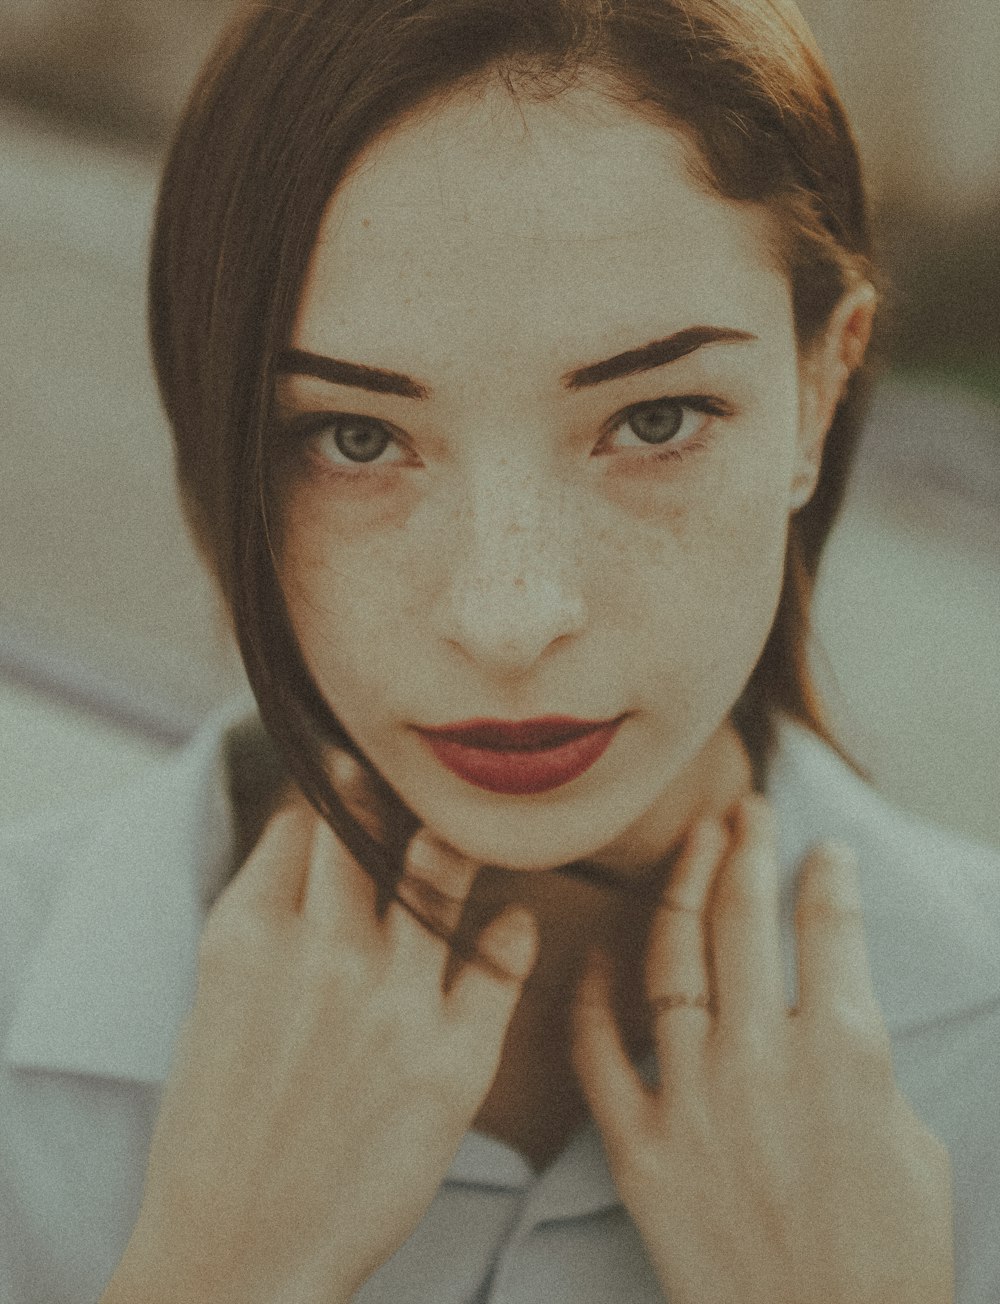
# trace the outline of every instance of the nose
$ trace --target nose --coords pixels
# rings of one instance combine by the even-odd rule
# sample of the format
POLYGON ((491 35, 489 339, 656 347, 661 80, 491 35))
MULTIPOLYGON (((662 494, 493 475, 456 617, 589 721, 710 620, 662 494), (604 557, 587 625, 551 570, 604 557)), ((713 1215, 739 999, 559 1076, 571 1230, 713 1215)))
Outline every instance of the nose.
POLYGON ((471 488, 465 510, 460 513, 449 536, 453 558, 445 561, 447 580, 439 591, 438 632, 486 675, 503 678, 528 672, 555 642, 581 632, 586 620, 579 533, 564 494, 543 492, 524 477, 501 476, 495 470, 471 488))

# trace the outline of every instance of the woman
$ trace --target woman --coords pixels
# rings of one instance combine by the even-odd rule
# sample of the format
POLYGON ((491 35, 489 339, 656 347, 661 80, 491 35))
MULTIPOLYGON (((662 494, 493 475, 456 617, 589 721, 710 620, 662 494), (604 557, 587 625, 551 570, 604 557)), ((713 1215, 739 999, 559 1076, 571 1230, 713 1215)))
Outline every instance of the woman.
MULTIPOLYGON (((878 302, 856 149, 821 59, 793 5, 765 0, 303 0, 253 9, 230 29, 195 88, 165 168, 152 246, 151 334, 187 515, 231 615, 261 717, 223 713, 86 854, 126 871, 110 911, 119 981, 96 1034, 90 997, 62 1069, 95 1070, 94 1036, 131 1047, 130 953, 153 989, 162 940, 177 1019, 153 1018, 112 1075, 156 1089, 92 1102, 119 1159, 89 1211, 91 1260, 74 1276, 40 1230, 37 1143, 12 1130, 7 1294, 13 1299, 147 1301, 664 1300, 672 1304, 984 1300, 997 1279, 982 1158, 1000 991, 997 906, 975 899, 998 869, 996 856, 892 811, 839 756, 810 685, 804 652, 811 587, 845 484, 870 379, 869 344, 878 302)), ((55 943, 40 942, 5 1045, 8 1066, 43 1068, 36 1020, 55 943)), ((85 836, 79 825, 21 835, 10 858, 23 895, 38 857, 85 836)), ((19 1078, 23 1120, 49 1117, 19 1078)))

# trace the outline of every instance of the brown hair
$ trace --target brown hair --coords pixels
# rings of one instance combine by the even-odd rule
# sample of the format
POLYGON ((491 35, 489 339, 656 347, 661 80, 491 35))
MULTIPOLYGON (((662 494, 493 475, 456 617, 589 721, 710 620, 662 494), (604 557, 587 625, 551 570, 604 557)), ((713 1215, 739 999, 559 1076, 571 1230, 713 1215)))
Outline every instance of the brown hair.
MULTIPOLYGON (((325 778, 321 749, 333 742, 362 760, 306 669, 286 612, 271 546, 280 529, 270 457, 277 356, 288 346, 308 265, 329 198, 363 150, 407 114, 499 76, 513 95, 542 101, 594 74, 608 96, 683 133, 690 141, 700 184, 712 193, 768 210, 792 291, 798 344, 804 351, 817 339, 854 276, 875 279, 865 198, 856 145, 827 70, 797 9, 789 0, 284 0, 245 11, 231 24, 200 74, 175 134, 162 176, 151 249, 149 315, 155 371, 173 433, 183 505, 201 552, 220 586, 265 726, 299 786, 375 879, 383 909, 401 873, 400 851, 417 820, 404 810, 386 853, 348 816, 325 778)), ((816 493, 790 522, 783 593, 764 651, 731 715, 750 752, 758 788, 764 784, 779 712, 804 724, 845 756, 825 724, 805 661, 810 603, 823 547, 841 505, 870 387, 871 363, 855 373, 832 421, 816 493)))

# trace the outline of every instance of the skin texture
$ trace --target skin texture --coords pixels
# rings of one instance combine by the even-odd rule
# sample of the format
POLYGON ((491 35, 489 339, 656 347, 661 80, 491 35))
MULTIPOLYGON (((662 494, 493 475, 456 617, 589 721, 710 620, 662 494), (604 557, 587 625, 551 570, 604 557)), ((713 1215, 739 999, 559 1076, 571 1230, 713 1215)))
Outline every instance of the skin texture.
MULTIPOLYGON (((810 857, 797 898, 800 1009, 784 1009, 773 824, 727 718, 766 638, 779 593, 788 512, 811 492, 823 438, 845 380, 864 352, 874 296, 862 285, 846 296, 817 355, 797 358, 787 283, 768 262, 761 220, 693 190, 673 136, 579 92, 570 101, 516 112, 502 97, 463 102, 390 135, 331 203, 293 341, 298 348, 417 375, 437 396, 423 405, 297 381, 286 385, 285 405, 387 421, 401 440, 362 481, 332 478, 332 461, 347 462, 328 429, 305 450, 290 483, 284 573, 295 627, 319 684, 354 739, 424 824, 406 849, 403 885, 431 887, 477 924, 480 956, 446 983, 449 950, 395 902, 380 921, 372 881, 301 798, 276 817, 214 905, 202 933, 196 1002, 182 1032, 153 1139, 139 1222, 104 1301, 197 1299, 204 1304, 342 1304, 405 1241, 426 1211, 470 1125, 508 1139, 540 1166, 559 1150, 587 1104, 600 1129, 616 1183, 672 1304, 948 1304, 952 1297, 949 1156, 900 1096, 868 970, 854 869, 841 850, 810 857), (584 777, 541 797, 501 797, 472 788, 442 769, 408 728, 484 714, 518 718, 553 712, 601 717, 631 713, 613 746, 584 777), (561 373, 697 323, 736 327, 758 336, 754 344, 711 348, 658 372, 567 396, 561 373), (657 463, 621 416, 635 402, 691 393, 719 394, 730 405, 704 449, 684 460, 657 463), (586 857, 616 872, 621 891, 581 884, 544 871, 586 857), (663 1087, 647 1091, 631 1062, 645 1037, 657 1052, 663 1087), (656 997, 685 991, 708 1004, 651 1014, 656 997), (608 953, 607 976, 581 962, 595 942, 608 953)), ((374 838, 385 835, 370 778, 347 756, 330 754, 331 781, 374 838)))
MULTIPOLYGON (((301 799, 272 820, 250 858, 214 903, 201 937, 196 1000, 181 1033, 153 1137, 139 1220, 102 1302, 199 1300, 202 1304, 341 1304, 399 1248, 423 1217, 496 1071, 503 1043, 537 952, 537 933, 524 909, 511 908, 482 931, 479 951, 494 968, 468 964, 445 991, 448 950, 395 902, 384 920, 375 917, 373 882, 301 799)), ((573 1002, 575 1060, 619 1190, 673 1304, 951 1304, 953 1297, 950 1172, 948 1151, 922 1124, 894 1084, 890 1045, 870 984, 855 869, 843 851, 819 850, 807 859, 796 903, 799 1004, 792 1015, 783 1007, 773 823, 766 801, 751 796, 718 820, 695 823, 654 915, 645 964, 646 995, 703 994, 706 1006, 664 1009, 655 1020, 662 1087, 648 1091, 636 1078, 610 1008, 607 982, 589 968, 573 1002)), ((422 831, 408 845, 405 873, 464 903, 480 867, 422 831)), ((347 807, 377 836, 367 779, 353 761, 335 779, 347 807)))
MULTIPOLYGON (((798 446, 799 379, 787 282, 763 260, 761 220, 698 194, 684 176, 678 143, 667 133, 589 96, 518 110, 498 91, 480 103, 462 102, 392 134, 335 196, 323 225, 292 343, 299 348, 406 372, 434 387, 434 400, 382 397, 296 377, 285 391, 311 410, 371 416, 406 435, 353 483, 323 476, 330 464, 353 469, 328 428, 291 492, 284 575, 293 622, 317 681, 345 728, 424 822, 457 849, 483 862, 535 872, 585 856, 627 874, 658 860, 680 830, 669 792, 710 751, 766 640, 780 592, 789 493, 804 460, 798 446), (633 713, 600 763, 574 783, 544 795, 512 798, 476 789, 444 770, 407 725, 441 724, 481 714, 517 719, 553 713, 600 719, 633 713), (686 463, 661 463, 627 425, 604 432, 629 404, 706 391, 741 407, 739 418, 717 420, 714 445, 686 463), (562 372, 705 322, 752 331, 757 343, 712 346, 657 372, 570 395, 560 389, 562 372)), ((692 413, 688 430, 713 421, 692 413)))
MULTIPOLYGON (((750 785, 749 761, 727 717, 763 647, 780 594, 788 514, 814 487, 824 435, 847 375, 863 356, 875 295, 864 285, 848 297, 814 358, 797 356, 788 282, 768 255, 768 228, 760 213, 702 193, 690 181, 681 138, 581 87, 546 105, 518 105, 497 88, 415 117, 369 150, 330 202, 304 290, 292 347, 410 374, 434 392, 428 400, 376 395, 302 376, 283 379, 282 412, 370 417, 380 428, 327 424, 302 443, 288 486, 283 578, 295 629, 317 682, 344 726, 397 793, 438 838, 483 865, 469 910, 475 923, 512 901, 530 906, 542 930, 541 955, 511 1032, 502 1072, 480 1124, 546 1160, 584 1109, 569 1063, 567 1010, 586 947, 597 941, 618 958, 621 1016, 633 1017, 647 909, 541 871, 584 857, 634 883, 653 873, 699 813, 719 812, 750 785), (479 715, 518 719, 553 713, 605 718, 630 712, 613 745, 587 774, 547 794, 513 797, 483 792, 445 770, 408 725, 447 723, 479 715), (570 394, 558 383, 563 373, 692 326, 709 324, 750 332, 755 342, 711 345, 658 370, 570 394), (697 394, 720 398, 732 412, 720 418, 687 409, 676 445, 706 436, 706 447, 666 463, 627 419, 633 404, 697 394), (523 1121, 547 1117, 547 1137, 523 1121)), ((645 1035, 640 1021, 627 1034, 637 1048, 645 1035)))
POLYGON ((656 912, 645 960, 645 992, 652 1006, 662 994, 704 994, 706 1005, 668 1005, 655 1015, 655 1042, 661 1086, 647 1091, 623 1050, 599 964, 589 966, 574 1003, 576 1064, 602 1137, 616 1185, 643 1239, 666 1296, 678 1304, 950 1304, 954 1297, 950 1158, 947 1149, 922 1123, 894 1082, 891 1041, 873 990, 864 934, 857 861, 850 849, 833 843, 814 848, 802 867, 795 907, 798 1004, 787 1010, 781 959, 775 819, 768 802, 753 794, 736 805, 729 820, 696 823, 656 912))
POLYGON ((311 266, 292 343, 299 348, 408 373, 434 388, 430 400, 375 395, 298 376, 282 382, 284 411, 366 416, 394 433, 376 461, 350 460, 329 424, 306 443, 290 486, 283 572, 293 623, 316 679, 345 728, 426 825, 465 855, 514 870, 537 871, 584 857, 629 876, 649 868, 675 842, 732 743, 727 716, 763 648, 779 597, 790 501, 814 480, 832 394, 845 379, 840 355, 807 387, 794 344, 789 284, 767 257, 764 219, 694 189, 676 136, 580 89, 546 105, 516 107, 501 90, 452 105, 399 128, 367 155, 330 203, 311 266), (520 719, 551 713, 604 718, 631 713, 607 754, 583 777, 550 793, 517 798, 484 792, 445 771, 408 725, 446 723, 480 714, 520 719), (706 322, 750 331, 756 342, 714 345, 654 372, 571 394, 558 385, 563 371, 706 322), (713 394, 735 409, 727 418, 688 412, 676 447, 703 433, 712 442, 683 461, 663 463, 626 420, 630 405, 689 394, 713 394))

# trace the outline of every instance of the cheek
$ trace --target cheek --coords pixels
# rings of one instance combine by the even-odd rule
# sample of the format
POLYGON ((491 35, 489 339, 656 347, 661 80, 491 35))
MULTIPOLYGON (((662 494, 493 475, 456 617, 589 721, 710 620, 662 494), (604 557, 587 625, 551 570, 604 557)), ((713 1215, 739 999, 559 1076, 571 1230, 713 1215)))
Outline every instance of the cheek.
POLYGON ((392 623, 400 618, 400 597, 392 578, 399 575, 398 554, 403 534, 399 528, 370 529, 370 505, 360 504, 356 509, 332 511, 310 494, 300 494, 290 504, 286 519, 286 546, 281 559, 280 575, 292 624, 307 663, 332 704, 340 697, 364 687, 377 677, 380 653, 390 644, 392 623))
MULTIPOLYGON (((552 568, 563 583, 579 588, 589 615, 585 637, 601 665, 623 654, 649 683, 667 678, 715 697, 751 671, 768 633, 780 593, 785 541, 784 487, 773 457, 762 457, 759 440, 749 439, 719 450, 673 483, 632 476, 608 483, 603 497, 577 499, 560 527, 560 538, 571 532, 575 542, 564 550, 577 561, 552 568)), ((350 715, 349 701, 366 700, 406 670, 398 650, 420 639, 435 656, 428 614, 462 575, 454 570, 456 533, 464 523, 452 515, 423 514, 405 490, 405 477, 386 491, 370 491, 330 504, 327 491, 306 489, 291 498, 287 519, 287 550, 282 575, 293 625, 310 668, 331 704, 350 715)))
POLYGON ((787 523, 786 490, 773 464, 724 450, 704 463, 698 475, 689 477, 683 494, 666 495, 652 487, 644 493, 630 485, 618 516, 629 523, 617 550, 622 570, 646 591, 646 601, 660 597, 657 608, 681 603, 689 619, 699 615, 693 627, 738 616, 744 608, 767 603, 783 568, 787 523))
POLYGON ((704 719, 715 719, 738 698, 762 651, 775 617, 783 579, 787 523, 781 478, 743 459, 719 459, 700 476, 691 493, 656 516, 656 502, 642 503, 644 547, 618 550, 616 614, 634 669, 630 674, 649 702, 666 704, 677 736, 699 733, 704 719))

